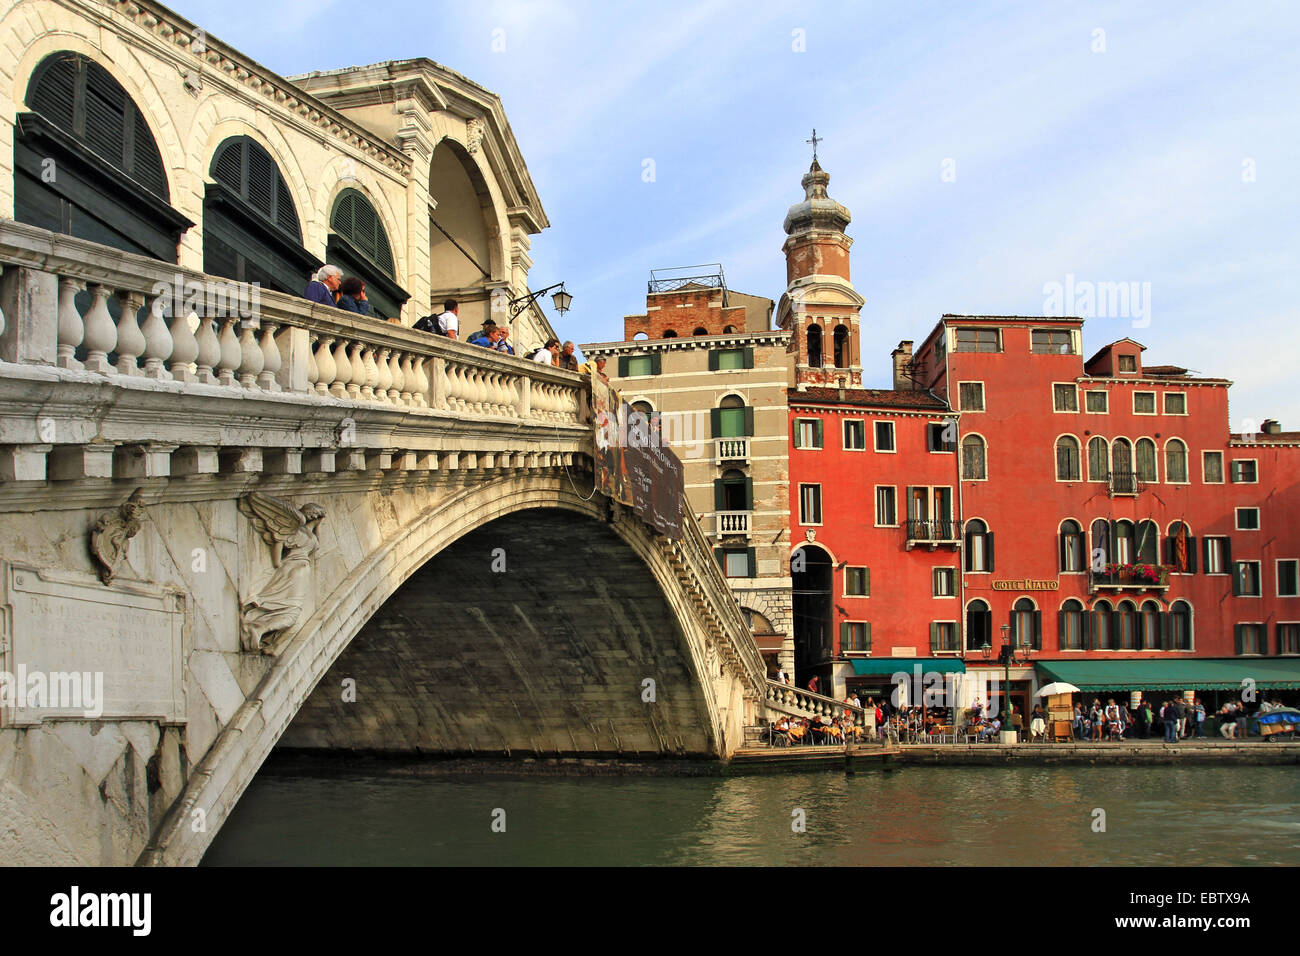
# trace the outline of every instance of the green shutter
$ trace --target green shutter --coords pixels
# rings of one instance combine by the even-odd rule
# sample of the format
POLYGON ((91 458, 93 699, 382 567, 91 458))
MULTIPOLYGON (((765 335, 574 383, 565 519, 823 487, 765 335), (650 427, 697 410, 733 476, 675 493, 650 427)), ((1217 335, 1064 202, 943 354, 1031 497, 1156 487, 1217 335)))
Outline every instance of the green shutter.
POLYGON ((715 438, 722 437, 721 420, 721 414, 722 410, 719 408, 710 409, 711 437, 715 438))
POLYGON ((1081 613, 1081 645, 1084 650, 1093 650, 1094 634, 1093 622, 1094 620, 1094 612, 1085 608, 1081 613))
POLYGON ((1232 568, 1232 550, 1230 537, 1222 537, 1223 545, 1223 556, 1224 566, 1228 568, 1232 568))
POLYGON ((1158 647, 1163 650, 1167 650, 1171 648, 1171 633, 1170 614, 1164 611, 1158 612, 1158 647))
POLYGON ((872 641, 871 632, 872 626, 870 622, 863 622, 864 637, 863 650, 870 652, 872 648, 872 641))
POLYGON ((819 448, 824 447, 823 421, 821 419, 817 419, 815 423, 815 446, 819 448))
POLYGON ((1235 649, 1235 653, 1239 656, 1243 654, 1244 636, 1244 626, 1237 623, 1234 627, 1235 649))
POLYGON ((1062 609, 1058 611, 1058 640, 1057 644, 1059 650, 1067 647, 1066 637, 1067 633, 1066 611, 1062 609))
POLYGON ((725 501, 724 496, 724 483, 722 479, 714 479, 715 503, 715 511, 721 511, 725 510, 724 505, 725 501))
POLYGON ((753 511, 753 480, 750 476, 745 479, 745 510, 753 511))
POLYGON ((961 651, 963 647, 963 622, 958 620, 954 625, 955 646, 956 650, 961 651))
POLYGON ((725 577, 725 553, 723 549, 719 547, 715 547, 713 550, 717 561, 718 561, 720 569, 722 569, 725 577))
POLYGON ((751 346, 744 349, 744 359, 743 364, 745 369, 750 369, 754 368, 754 350, 751 346))
POLYGON ((708 352, 708 367, 710 371, 715 371, 719 369, 719 352, 715 349, 710 349, 708 352))
POLYGON ((1042 611, 1036 608, 1033 613, 1033 632, 1031 640, 1032 646, 1035 650, 1042 650, 1042 611))
POLYGON ((793 445, 795 449, 800 449, 802 448, 799 424, 799 420, 795 418, 792 422, 793 445))
POLYGON ((628 377, 629 371, 630 356, 618 356, 618 375, 620 378, 624 378, 628 377))
POLYGON ((939 650, 939 628, 937 622, 930 622, 930 646, 932 655, 939 650))
POLYGON ((661 364, 662 354, 658 352, 655 352, 650 355, 651 361, 651 375, 657 375, 661 374, 661 364))
POLYGON ((987 566, 986 570, 991 574, 995 570, 994 561, 994 533, 989 531, 986 536, 986 548, 987 566))
POLYGON ((744 436, 754 436, 754 410, 752 406, 746 405, 743 410, 744 414, 744 436))
POLYGON ((752 578, 756 577, 756 549, 752 547, 746 549, 748 561, 748 576, 752 578))
POLYGON ((840 623, 840 651, 842 654, 848 646, 849 640, 849 622, 845 621, 840 623))
POLYGON ((864 596, 870 596, 871 590, 871 572, 869 568, 864 568, 864 596))
POLYGON ((1198 571, 1197 564, 1196 537, 1189 535, 1187 539, 1187 573, 1194 574, 1198 571))
POLYGON ((1237 563, 1230 564, 1232 579, 1232 594, 1240 597, 1243 593, 1242 586, 1241 565, 1237 563))

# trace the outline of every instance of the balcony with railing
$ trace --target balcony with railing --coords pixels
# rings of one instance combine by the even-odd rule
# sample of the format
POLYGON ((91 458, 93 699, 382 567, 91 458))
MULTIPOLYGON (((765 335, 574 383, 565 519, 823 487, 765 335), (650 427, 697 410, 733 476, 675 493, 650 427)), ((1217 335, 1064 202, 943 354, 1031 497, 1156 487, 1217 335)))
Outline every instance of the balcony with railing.
POLYGON ((905 523, 906 547, 909 551, 919 545, 929 547, 932 551, 941 546, 960 547, 962 534, 962 522, 948 518, 937 519, 908 519, 905 523))
POLYGON ((1129 590, 1142 591, 1146 590, 1165 591, 1169 588, 1170 568, 1158 565, 1138 564, 1109 564, 1101 571, 1089 571, 1089 593, 1095 593, 1101 590, 1129 590))
POLYGON ((1111 497, 1122 496, 1136 496, 1146 488, 1146 482, 1138 477, 1134 471, 1112 471, 1108 473, 1108 489, 1111 497))
POLYGON ((748 462, 750 453, 750 439, 746 437, 715 438, 715 463, 719 465, 730 462, 748 462))
POLYGON ((748 536, 750 532, 752 511, 721 511, 715 513, 716 520, 715 527, 715 533, 718 538, 726 536, 748 536))

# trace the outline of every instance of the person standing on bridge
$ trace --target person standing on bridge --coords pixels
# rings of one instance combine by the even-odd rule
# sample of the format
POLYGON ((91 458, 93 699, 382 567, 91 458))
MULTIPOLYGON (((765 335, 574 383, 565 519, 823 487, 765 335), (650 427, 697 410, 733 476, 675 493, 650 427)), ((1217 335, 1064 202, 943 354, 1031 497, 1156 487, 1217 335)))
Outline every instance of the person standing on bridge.
POLYGON ((815 674, 809 681, 807 685, 808 690, 813 693, 818 693, 818 678, 815 674))

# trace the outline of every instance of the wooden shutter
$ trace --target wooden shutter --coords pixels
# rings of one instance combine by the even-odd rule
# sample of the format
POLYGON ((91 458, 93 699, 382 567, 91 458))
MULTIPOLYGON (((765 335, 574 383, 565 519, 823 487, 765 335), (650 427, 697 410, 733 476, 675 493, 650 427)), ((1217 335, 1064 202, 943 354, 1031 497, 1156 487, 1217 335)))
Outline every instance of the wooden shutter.
POLYGON ((725 576, 725 554, 724 549, 716 546, 713 550, 716 559, 725 576))
POLYGON ((870 568, 865 568, 863 573, 864 581, 864 592, 863 596, 869 597, 871 592, 871 581, 870 577, 871 573, 870 568))
POLYGON ((719 368, 719 351, 715 349, 710 349, 708 352, 708 367, 710 371, 717 371, 719 368))
POLYGON ((725 510, 725 486, 722 479, 714 479, 715 503, 715 511, 721 511, 725 510))
POLYGON ((618 356, 618 375, 620 378, 624 378, 628 377, 630 356, 618 356))
POLYGON ((1084 650, 1093 650, 1095 641, 1094 615, 1097 613, 1086 609, 1081 612, 1081 645, 1084 650))
POLYGON ((1040 609, 1033 610, 1033 624, 1032 645, 1035 650, 1042 650, 1042 613, 1040 609))
MULTIPOLYGON (((752 406, 745 406, 743 410, 744 414, 744 436, 754 436, 754 410, 752 406)), ((820 438, 820 422, 817 427, 820 438)))
POLYGON ((1224 566, 1231 569, 1232 565, 1232 558, 1231 537, 1222 537, 1223 546, 1223 556, 1224 566))
POLYGON ((743 364, 745 369, 750 369, 754 368, 754 351, 753 347, 746 347, 743 351, 743 364))
POLYGON ((954 630, 955 646, 958 651, 961 651, 963 647, 963 623, 959 619, 954 625, 954 630))
POLYGON ((1067 534, 1063 529, 1058 536, 1059 564, 1059 568, 1062 573, 1068 570, 1067 558, 1067 534))
POLYGON ((872 641, 871 632, 872 626, 870 622, 863 622, 863 630, 864 634, 863 645, 863 650, 867 651, 871 651, 872 647, 872 641))
MULTIPOLYGON (((722 410, 718 408, 710 409, 711 437, 716 438, 721 437, 721 414, 722 410)), ((796 443, 795 447, 798 448, 797 423, 796 426, 796 443)))
POLYGON ((1193 574, 1197 573, 1197 562, 1196 537, 1189 535, 1187 538, 1187 566, 1186 573, 1193 574))
POLYGON ((651 365, 651 370, 650 374, 655 375, 661 374, 661 362, 662 356, 660 352, 655 352, 650 355, 651 365))
POLYGON ((840 624, 840 645, 839 650, 841 654, 848 648, 849 642, 849 622, 843 620, 840 624))
POLYGON ((1240 569, 1236 563, 1229 565, 1232 581, 1232 594, 1235 596, 1241 596, 1243 592, 1241 585, 1242 583, 1240 569))
POLYGON ((963 562, 965 571, 972 571, 973 539, 975 535, 971 530, 966 530, 964 537, 964 558, 963 562))
POLYGON ((932 654, 936 653, 939 649, 939 626, 937 622, 930 622, 930 649, 932 654))
POLYGON ((745 510, 753 510, 753 480, 750 476, 745 479, 745 510))
POLYGON ((752 547, 746 549, 747 555, 748 573, 748 577, 752 578, 756 577, 756 549, 752 547))
POLYGON ((990 531, 986 535, 986 560, 987 565, 986 570, 991 574, 994 570, 994 533, 990 531))
POLYGON ((1234 628, 1235 654, 1239 656, 1243 654, 1244 638, 1244 625, 1236 624, 1234 628))
POLYGON ((1158 614, 1158 637, 1157 646, 1163 650, 1167 650, 1171 648, 1171 624, 1169 612, 1161 611, 1158 614))

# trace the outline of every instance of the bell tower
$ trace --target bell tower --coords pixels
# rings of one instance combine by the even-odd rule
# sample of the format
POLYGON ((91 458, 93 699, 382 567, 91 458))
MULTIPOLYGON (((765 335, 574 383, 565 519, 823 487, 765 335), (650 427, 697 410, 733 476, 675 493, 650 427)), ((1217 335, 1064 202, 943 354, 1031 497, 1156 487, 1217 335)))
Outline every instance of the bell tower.
POLYGON ((798 390, 817 387, 861 388, 860 336, 859 313, 864 301, 850 281, 850 247, 853 241, 844 232, 852 217, 848 209, 828 196, 829 177, 816 158, 816 143, 820 141, 813 132, 814 157, 808 172, 802 178, 805 200, 790 207, 783 225, 788 238, 783 245, 787 266, 787 287, 777 308, 777 325, 792 330, 791 349, 796 353, 795 384, 798 390))

